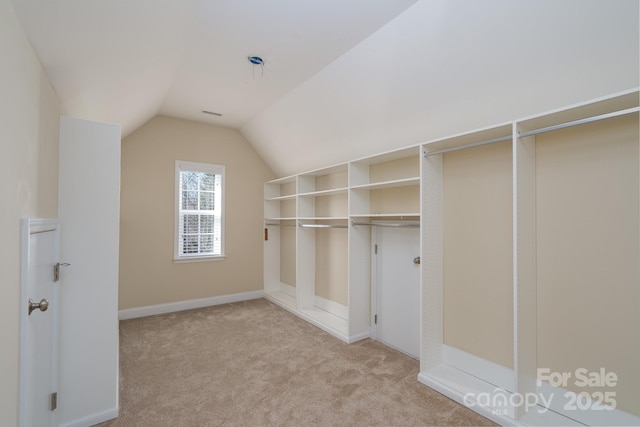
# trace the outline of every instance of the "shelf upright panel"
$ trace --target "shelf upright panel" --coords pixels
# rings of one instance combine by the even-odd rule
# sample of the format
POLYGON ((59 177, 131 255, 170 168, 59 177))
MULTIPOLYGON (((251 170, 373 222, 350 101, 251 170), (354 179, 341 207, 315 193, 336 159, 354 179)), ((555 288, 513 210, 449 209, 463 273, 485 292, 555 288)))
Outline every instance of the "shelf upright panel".
MULTIPOLYGON (((523 395, 534 395, 536 391, 537 368, 536 363, 536 340, 537 336, 536 317, 536 235, 535 142, 535 137, 518 138, 518 124, 513 123, 513 162, 514 166, 513 181, 513 259, 514 330, 514 365, 516 390, 523 395)), ((526 406, 515 407, 515 418, 520 419, 526 415, 526 406)))
MULTIPOLYGON (((313 308, 315 296, 314 282, 315 274, 315 229, 311 228, 304 228, 300 226, 300 222, 298 219, 296 229, 296 298, 298 310, 310 309, 313 308)), ((310 175, 297 175, 297 182, 298 194, 315 190, 315 184, 314 177, 310 175)), ((296 214, 296 218, 304 217, 309 215, 309 209, 315 214, 315 200, 310 197, 304 207, 301 202, 302 197, 298 196, 298 200, 296 214)))
POLYGON ((444 261, 443 252, 443 154, 439 154, 422 158, 421 165, 422 169, 421 188, 422 229, 421 244, 422 285, 421 318, 421 349, 420 366, 421 374, 439 366, 442 361, 443 329, 443 289, 444 285, 443 268, 444 261))
MULTIPOLYGON (((370 315, 371 311, 370 307, 371 295, 370 285, 371 275, 370 265, 371 235, 369 227, 355 227, 349 224, 348 231, 348 279, 349 283, 348 298, 349 322, 349 336, 354 341, 369 337, 371 328, 370 315)), ((349 217, 355 212, 368 211, 369 203, 368 191, 359 193, 354 190, 350 190, 348 199, 349 203, 348 211, 349 217)), ((349 184, 369 182, 369 167, 360 163, 352 162, 349 166, 349 184)))

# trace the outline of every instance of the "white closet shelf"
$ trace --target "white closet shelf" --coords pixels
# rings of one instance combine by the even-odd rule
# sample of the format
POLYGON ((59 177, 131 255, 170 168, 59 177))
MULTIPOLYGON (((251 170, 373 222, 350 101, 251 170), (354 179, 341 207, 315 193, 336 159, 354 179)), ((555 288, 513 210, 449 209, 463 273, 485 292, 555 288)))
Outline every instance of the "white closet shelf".
POLYGON ((418 155, 420 148, 420 144, 400 149, 393 150, 375 155, 367 157, 354 160, 350 163, 361 165, 374 165, 402 159, 418 155))
POLYGON ((290 200, 294 200, 296 196, 295 194, 291 194, 289 195, 277 196, 275 197, 265 198, 265 201, 279 201, 290 200))
POLYGON ((606 97, 591 101, 574 105, 537 115, 524 118, 517 121, 518 131, 525 132, 534 129, 544 128, 597 116, 635 108, 637 108, 639 103, 637 89, 624 92, 612 97, 606 97))
POLYGON ((269 218, 264 218, 265 221, 293 221, 297 219, 296 217, 267 217, 269 218))
POLYGON ((342 194, 346 194, 348 189, 347 187, 341 187, 343 188, 330 189, 310 192, 304 193, 300 193, 299 196, 304 197, 312 197, 325 196, 342 194))
POLYGON ((284 177, 275 179, 270 181, 267 181, 266 184, 276 184, 276 185, 292 183, 296 181, 296 176, 287 176, 289 177, 284 177))
POLYGON ((348 220, 348 216, 329 216, 327 217, 298 217, 299 220, 310 221, 318 220, 321 221, 342 220, 348 220))
POLYGON ((382 219, 386 218, 415 219, 420 219, 420 212, 413 212, 411 213, 376 213, 358 214, 354 214, 350 215, 350 218, 378 218, 382 219))
POLYGON ((354 190, 370 191, 389 188, 416 186, 420 186, 420 176, 416 177, 413 177, 402 179, 387 181, 352 186, 351 189, 354 190))
POLYGON ((330 175, 338 173, 345 172, 348 170, 348 164, 346 163, 339 164, 310 171, 300 174, 300 176, 307 176, 314 177, 326 175, 330 175))
POLYGON ((483 145, 487 143, 499 140, 508 140, 512 139, 512 134, 513 126, 511 122, 505 124, 484 128, 476 131, 463 133, 449 137, 428 142, 424 146, 424 154, 432 153, 443 150, 452 150, 465 147, 471 148, 476 145, 483 145))

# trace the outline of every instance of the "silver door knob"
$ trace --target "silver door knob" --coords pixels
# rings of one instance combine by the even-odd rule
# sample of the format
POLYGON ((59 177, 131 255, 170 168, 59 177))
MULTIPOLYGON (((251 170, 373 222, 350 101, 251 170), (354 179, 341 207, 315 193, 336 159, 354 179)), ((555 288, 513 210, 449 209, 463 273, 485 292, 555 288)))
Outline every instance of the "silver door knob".
POLYGON ((28 314, 30 315, 34 310, 38 309, 43 312, 47 310, 49 305, 49 303, 46 299, 42 299, 39 303, 34 303, 32 299, 29 299, 28 308, 28 314))

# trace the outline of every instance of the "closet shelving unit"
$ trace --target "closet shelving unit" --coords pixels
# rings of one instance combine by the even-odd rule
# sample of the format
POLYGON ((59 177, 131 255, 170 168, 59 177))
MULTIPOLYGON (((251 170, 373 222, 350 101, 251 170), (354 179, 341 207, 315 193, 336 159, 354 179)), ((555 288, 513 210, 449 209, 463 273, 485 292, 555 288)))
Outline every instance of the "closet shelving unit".
POLYGON ((265 232, 266 236, 264 247, 264 288, 266 296, 284 307, 295 310, 296 304, 296 239, 295 228, 297 224, 296 211, 296 198, 297 180, 294 176, 274 180, 264 184, 264 198, 265 232))
MULTIPOLYGON (((640 425, 640 415, 632 403, 639 400, 640 379, 634 367, 640 357, 638 286, 640 193, 638 117, 640 109, 639 88, 533 116, 265 183, 265 222, 270 233, 265 244, 265 297, 349 343, 370 336, 371 318, 371 225, 398 225, 404 221, 420 220, 422 272, 420 381, 497 422, 512 425, 549 425, 602 424, 640 425), (507 272, 506 289, 496 291, 500 302, 485 303, 485 310, 503 309, 511 314, 504 323, 509 331, 497 340, 510 356, 497 361, 473 346, 495 342, 456 343, 449 341, 445 319, 453 313, 445 298, 457 270, 474 270, 475 266, 456 261, 455 248, 479 250, 450 228, 461 223, 443 210, 455 208, 454 200, 472 207, 460 217, 472 233, 480 233, 489 247, 500 239, 500 254, 494 267, 507 272), (524 405, 496 406, 512 396, 552 392, 561 397, 568 391, 537 383, 538 368, 567 369, 550 349, 550 337, 571 344, 566 352, 576 351, 571 361, 595 354, 601 348, 613 348, 620 357, 602 357, 603 364, 615 359, 616 368, 628 379, 619 389, 617 409, 598 411, 564 411, 555 400, 548 411, 539 413, 540 405, 526 411, 524 405), (347 265, 341 272, 341 310, 317 304, 316 272, 323 269, 321 233, 348 233, 339 256, 347 265), (582 209, 566 221, 587 227, 580 237, 618 235, 628 246, 606 246, 595 259, 552 263, 563 271, 551 274, 545 262, 553 245, 568 244, 557 257, 588 255, 604 243, 580 241, 556 228, 563 213, 552 209, 582 209), (606 311, 597 305, 564 313, 564 318, 591 322, 589 332, 564 336, 576 322, 550 324, 545 302, 558 300, 570 308, 572 303, 543 293, 558 290, 581 301, 589 295, 608 304, 606 311), (491 196, 500 193, 499 203, 494 199, 477 199, 476 191, 458 191, 469 181, 453 182, 457 176, 486 183, 491 196), (575 182, 565 166, 567 158, 588 172, 575 182), (604 329, 600 326, 614 314, 623 320, 604 329), (607 346, 589 344, 586 337, 596 334, 607 346), (618 157, 601 156, 602 147, 618 152, 618 157), (556 188, 567 192, 558 199, 548 197, 556 188), (582 269, 586 271, 576 284, 571 275, 582 269), (500 171, 490 169, 491 160, 501 161, 500 171), (548 175, 547 166, 560 168, 556 175, 548 175), (283 242, 283 229, 296 237, 283 242), (494 214, 503 221, 482 222, 494 214), (291 280, 291 259, 295 265, 295 280, 291 280), (470 175, 454 174, 456 166, 470 175), (620 197, 616 206, 606 197, 620 197), (624 269, 618 260, 630 261, 624 269), (610 276, 597 276, 605 270, 610 276)), ((480 276, 456 289, 465 298, 464 286, 485 286, 492 281, 480 276)), ((462 326, 476 320, 459 318, 462 326)))
POLYGON ((372 238, 372 227, 382 225, 399 225, 401 221, 420 221, 420 149, 418 145, 352 161, 349 165, 350 181, 350 223, 349 246, 350 270, 350 309, 358 314, 359 323, 353 323, 354 332, 363 333, 367 331, 372 335, 371 327, 374 325, 371 294, 372 238))
MULTIPOLYGON (((504 124, 427 143, 422 146, 422 204, 423 216, 421 241, 422 253, 422 312, 421 370, 418 380, 464 404, 463 398, 466 393, 488 393, 497 387, 514 390, 515 375, 513 368, 505 367, 449 344, 445 337, 445 290, 445 276, 467 268, 461 265, 455 266, 452 271, 446 270, 445 251, 445 197, 464 199, 464 195, 445 194, 445 157, 460 154, 473 155, 494 144, 510 144, 512 140, 512 123, 504 124)), ((475 234, 476 227, 486 227, 481 223, 476 226, 473 212, 470 208, 462 219, 468 221, 464 231, 475 234)), ((458 283, 458 292, 468 293, 476 283, 458 283)), ((463 240, 447 242, 456 248, 476 243, 463 240)), ((470 319, 454 319, 452 323, 462 325, 470 319)), ((469 179, 474 179, 470 172, 469 179)), ((463 206, 468 207, 472 202, 463 206)))
POLYGON ((298 175, 299 192, 298 197, 298 226, 297 235, 299 292, 297 302, 297 314, 345 341, 350 342, 348 325, 349 321, 347 295, 348 282, 347 263, 347 238, 348 192, 348 168, 347 163, 305 173, 298 175))
POLYGON ((419 146, 415 146, 271 181, 265 184, 265 226, 268 230, 268 239, 265 243, 265 294, 268 299, 348 343, 367 338, 370 334, 370 225, 374 222, 405 220, 420 220, 420 151, 419 146), (295 224, 295 256, 282 252, 283 227, 295 224), (295 285, 281 281, 285 255, 295 259, 295 285))
MULTIPOLYGON (((595 391, 614 391, 616 401, 615 410, 574 411, 566 406, 567 400, 559 398, 552 399, 550 407, 559 420, 570 422, 574 420, 587 425, 640 425, 640 412, 636 403, 640 400, 640 374, 633 368, 640 359, 640 306, 638 302, 638 267, 639 139, 640 93, 635 90, 515 121, 514 132, 518 137, 514 142, 514 165, 518 174, 514 190, 517 221, 515 228, 516 264, 514 287, 517 291, 518 321, 516 332, 517 386, 519 392, 561 396, 570 393, 588 393, 596 400, 595 391), (583 367, 594 373, 604 366, 608 372, 616 372, 620 379, 619 387, 601 389, 576 387, 556 388, 545 382, 539 385, 535 381, 538 367, 561 371, 563 353, 572 360, 574 377, 576 367, 583 367), (567 311, 559 322, 548 322, 550 302, 567 311), (552 268, 551 251, 558 248, 563 252, 563 266, 552 268), (606 311, 602 302, 609 299, 614 302, 615 313, 606 311), (573 298, 563 298, 562 294, 579 295, 580 305, 572 306, 573 298), (626 359, 612 361, 611 354, 626 354, 626 359), (570 196, 558 200, 555 193, 564 191, 570 196), (550 299, 546 296, 550 289, 561 291, 550 299), (551 180, 547 177, 558 169, 563 172, 551 180), (609 324, 606 332, 597 328, 604 322, 609 324), (582 229, 578 236, 571 234, 574 227, 582 229), (590 330, 587 338, 579 333, 586 328, 590 330), (548 220, 549 209, 553 211, 552 225, 548 220), (558 341, 568 343, 562 349, 558 341), (603 357, 602 348, 610 353, 603 357), (562 204, 571 199, 571 206, 562 204), (550 336, 557 342, 551 345, 550 336)), ((535 411, 526 412, 517 407, 516 417, 525 424, 550 423, 535 411)))
POLYGON ((272 181, 265 183, 265 224, 268 238, 265 242, 265 266, 265 292, 266 298, 346 342, 351 342, 364 338, 350 334, 350 317, 348 299, 348 164, 342 164, 272 181), (295 265, 295 285, 293 289, 290 283, 282 283, 281 272, 271 266, 289 263, 290 271, 292 260, 295 265), (288 243, 295 253, 283 253, 280 249, 284 225, 288 227, 286 233, 294 238, 294 244, 288 243), (286 216, 282 216, 283 202, 287 203, 286 216))
POLYGON ((419 147, 415 146, 378 155, 350 162, 350 186, 351 192, 350 215, 352 219, 360 218, 369 219, 408 218, 419 219, 420 213, 419 195, 420 177, 420 168, 419 147))
MULTIPOLYGON (((560 363, 548 367, 541 360, 541 334, 560 336, 566 326, 560 323, 541 330, 546 313, 540 311, 540 290, 573 282, 569 277, 550 284, 545 283, 551 275, 541 263, 548 246, 538 247, 551 233, 540 235, 541 228, 554 229, 541 223, 540 206, 546 196, 543 192, 560 185, 559 178, 571 173, 563 169, 544 187, 539 184, 544 174, 541 147, 536 147, 538 135, 605 122, 623 117, 635 117, 635 124, 625 125, 632 135, 631 144, 636 149, 630 162, 635 163, 635 177, 626 183, 630 189, 619 209, 638 209, 638 131, 639 93, 637 89, 471 133, 423 144, 422 181, 422 250, 423 268, 421 368, 418 380, 503 425, 640 425, 640 414, 631 414, 622 410, 566 410, 562 396, 569 390, 552 388, 544 381, 539 388, 537 382, 538 368, 548 368, 556 372, 570 369, 560 363), (512 156, 512 284, 513 302, 509 305, 513 312, 513 365, 507 367, 448 346, 444 334, 446 261, 443 250, 447 218, 443 214, 445 181, 444 158, 447 153, 510 140, 512 156), (540 396, 542 392, 547 399, 555 392, 550 411, 536 405, 527 411, 524 405, 512 405, 522 396, 540 396)), ((575 137, 577 144, 562 146, 563 133, 553 141, 546 141, 545 162, 559 168, 555 156, 573 157, 579 163, 590 148, 581 146, 580 138, 596 133, 591 129, 575 137)), ((587 337, 578 333, 560 338, 586 355, 592 353, 600 345, 584 342, 587 337)), ((640 356, 640 345, 635 328, 627 336, 628 342, 616 343, 618 352, 631 352, 636 361, 640 356)), ((638 227, 636 215, 634 229, 617 229, 620 234, 632 231, 632 249, 627 253, 615 254, 624 258, 631 256, 637 266, 638 227)), ((609 235, 609 227, 624 227, 615 223, 615 219, 608 224, 590 224, 594 228, 582 230, 581 234, 588 235, 596 228, 604 228, 609 235)), ((617 124, 601 131, 599 146, 606 147, 611 143, 606 132, 615 133, 617 124)), ((607 283, 593 283, 588 286, 583 283, 577 293, 600 285, 599 295, 607 294, 607 283)), ((578 242, 560 257, 586 251, 578 242)), ((582 208, 584 213, 592 210, 599 202, 592 200, 582 208)), ((590 307, 597 317, 594 323, 605 319, 597 307, 590 307)), ((640 321, 637 301, 635 301, 635 313, 629 316, 636 322, 640 321)), ((638 277, 631 284, 637 288, 629 293, 637 299, 638 277)), ((574 202, 572 189, 561 198, 574 202)), ((606 258, 597 260, 595 270, 602 269, 606 258)), ((640 385, 640 378, 635 378, 635 401, 640 385)), ((554 348, 546 351, 553 357, 558 350, 554 348)), ((591 393, 597 389, 573 390, 591 393)), ((564 318, 571 319, 575 314, 566 313, 564 318)), ((604 172, 590 169, 590 175, 604 172)), ((609 171, 616 169, 619 165, 611 164, 609 171)), ((590 192, 588 187, 576 191, 590 192)), ((569 224, 580 219, 569 218, 569 224)), ((622 191, 618 185, 615 191, 622 191)), ((621 328, 625 325, 611 326, 621 328)))

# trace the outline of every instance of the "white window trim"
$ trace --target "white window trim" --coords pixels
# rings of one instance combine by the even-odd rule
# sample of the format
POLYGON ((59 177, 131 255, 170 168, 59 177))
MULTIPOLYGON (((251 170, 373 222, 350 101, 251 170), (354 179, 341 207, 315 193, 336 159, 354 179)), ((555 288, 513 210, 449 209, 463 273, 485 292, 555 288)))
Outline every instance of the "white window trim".
POLYGON ((174 196, 174 250, 173 259, 174 263, 185 263, 211 261, 220 261, 226 258, 225 246, 226 237, 225 226, 226 211, 225 210, 226 186, 225 165, 212 164, 175 160, 175 167, 174 196), (179 238, 180 184, 180 173, 182 170, 199 171, 209 173, 220 174, 222 178, 221 186, 222 190, 221 201, 221 255, 194 255, 184 256, 179 254, 179 238))

